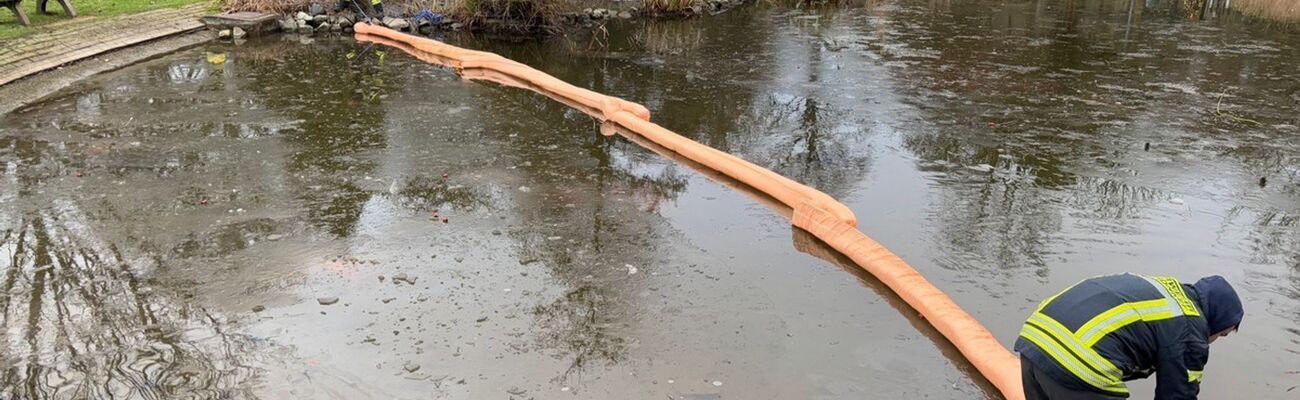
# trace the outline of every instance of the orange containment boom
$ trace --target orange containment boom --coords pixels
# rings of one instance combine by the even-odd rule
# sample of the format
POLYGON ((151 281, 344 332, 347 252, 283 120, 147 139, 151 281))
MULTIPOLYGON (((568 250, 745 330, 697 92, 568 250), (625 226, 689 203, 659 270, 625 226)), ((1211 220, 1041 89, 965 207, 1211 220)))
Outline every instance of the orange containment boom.
POLYGON ((503 85, 535 91, 608 123, 613 123, 689 160, 712 169, 769 196, 792 209, 791 223, 818 238, 876 277, 919 313, 959 350, 1008 400, 1023 400, 1019 359, 997 341, 989 331, 907 263, 856 228, 856 218, 849 208, 826 194, 732 155, 691 140, 651 122, 648 109, 639 104, 576 87, 545 73, 493 53, 463 49, 427 38, 408 35, 383 27, 363 23, 355 26, 358 40, 383 44, 400 49, 424 61, 453 68, 467 79, 492 81, 503 85))

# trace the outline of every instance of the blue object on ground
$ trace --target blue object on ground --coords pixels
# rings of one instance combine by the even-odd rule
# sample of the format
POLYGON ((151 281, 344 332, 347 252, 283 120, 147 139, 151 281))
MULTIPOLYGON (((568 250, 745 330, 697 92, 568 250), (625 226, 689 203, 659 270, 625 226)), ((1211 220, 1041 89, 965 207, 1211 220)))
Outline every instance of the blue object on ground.
POLYGON ((419 11, 413 18, 416 22, 423 21, 427 21, 434 24, 441 22, 444 18, 444 15, 439 13, 435 13, 427 9, 419 11))

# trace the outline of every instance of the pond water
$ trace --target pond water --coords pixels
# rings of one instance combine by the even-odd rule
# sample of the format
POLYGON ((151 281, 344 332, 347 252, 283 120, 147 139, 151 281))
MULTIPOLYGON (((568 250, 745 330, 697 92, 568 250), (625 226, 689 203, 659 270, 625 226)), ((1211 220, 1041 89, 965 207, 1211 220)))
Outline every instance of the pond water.
MULTIPOLYGON (((277 36, 238 45, 210 43, 94 77, 0 119, 0 398, 386 399, 397 398, 981 399, 997 396, 945 342, 879 284, 810 240, 753 197, 620 137, 601 136, 593 119, 531 92, 469 81, 396 51, 340 38, 277 36)), ((759 4, 696 20, 624 24, 547 40, 520 42, 465 36, 444 38, 465 47, 495 51, 575 84, 644 104, 665 127, 823 190, 852 207, 861 229, 914 265, 1009 346, 1036 302, 1085 277, 1129 271, 1183 278, 1222 273, 1241 291, 1248 312, 1241 332, 1214 344, 1202 394, 1207 398, 1292 399, 1300 378, 1300 54, 1300 35, 1282 27, 1229 17, 1200 20, 1173 1, 959 2, 933 0, 796 8, 759 4)), ((1135 382, 1131 386, 1141 399, 1154 382, 1135 382)))

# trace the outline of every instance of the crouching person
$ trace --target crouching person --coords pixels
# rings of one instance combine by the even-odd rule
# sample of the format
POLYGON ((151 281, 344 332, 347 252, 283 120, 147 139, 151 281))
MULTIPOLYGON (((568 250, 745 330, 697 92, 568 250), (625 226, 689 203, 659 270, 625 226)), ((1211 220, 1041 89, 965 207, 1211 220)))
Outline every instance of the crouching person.
POLYGON ((1170 277, 1123 274, 1085 280, 1042 302, 1024 325, 1014 348, 1020 355, 1025 396, 1029 400, 1103 400, 1128 398, 1129 392, 1124 382, 1148 377, 1153 374, 1157 376, 1156 400, 1197 399, 1204 366, 1208 360, 1210 343, 1237 330, 1244 314, 1238 294, 1221 276, 1209 276, 1189 285, 1170 277))

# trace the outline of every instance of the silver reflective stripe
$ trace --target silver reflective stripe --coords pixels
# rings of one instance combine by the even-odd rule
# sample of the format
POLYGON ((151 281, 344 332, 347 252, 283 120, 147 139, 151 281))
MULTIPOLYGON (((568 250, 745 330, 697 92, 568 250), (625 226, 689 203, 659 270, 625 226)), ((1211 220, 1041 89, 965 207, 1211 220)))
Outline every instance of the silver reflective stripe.
POLYGON ((1168 291, 1163 285, 1149 277, 1138 275, 1140 277, 1145 280, 1159 291, 1169 303, 1169 309, 1173 314, 1174 317, 1185 315, 1176 298, 1171 294, 1168 291))

